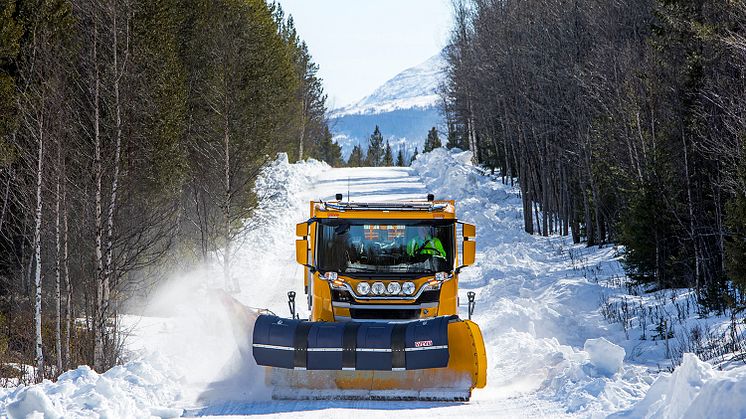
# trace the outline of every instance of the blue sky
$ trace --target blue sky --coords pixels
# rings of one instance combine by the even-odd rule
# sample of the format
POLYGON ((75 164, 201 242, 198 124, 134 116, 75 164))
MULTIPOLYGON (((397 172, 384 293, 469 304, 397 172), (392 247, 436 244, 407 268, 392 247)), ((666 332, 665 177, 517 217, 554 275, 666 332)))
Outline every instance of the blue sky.
POLYGON ((340 107, 356 101, 370 93, 377 87, 404 69, 419 64, 439 52, 445 44, 450 30, 451 10, 450 0, 279 0, 286 13, 292 14, 299 34, 307 43, 315 61, 320 65, 320 72, 330 99, 329 104, 330 108, 340 107))

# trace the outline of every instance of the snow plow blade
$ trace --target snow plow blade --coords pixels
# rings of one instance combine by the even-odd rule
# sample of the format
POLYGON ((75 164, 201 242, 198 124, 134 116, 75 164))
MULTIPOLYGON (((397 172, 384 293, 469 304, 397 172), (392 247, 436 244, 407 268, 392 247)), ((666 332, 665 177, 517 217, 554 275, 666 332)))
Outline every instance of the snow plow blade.
POLYGON ((258 365, 266 366, 266 380, 273 388, 273 399, 356 399, 464 401, 470 399, 471 389, 484 387, 486 383, 486 356, 481 332, 475 323, 452 315, 400 323, 382 322, 311 322, 261 315, 256 322, 253 335, 253 355, 258 365))

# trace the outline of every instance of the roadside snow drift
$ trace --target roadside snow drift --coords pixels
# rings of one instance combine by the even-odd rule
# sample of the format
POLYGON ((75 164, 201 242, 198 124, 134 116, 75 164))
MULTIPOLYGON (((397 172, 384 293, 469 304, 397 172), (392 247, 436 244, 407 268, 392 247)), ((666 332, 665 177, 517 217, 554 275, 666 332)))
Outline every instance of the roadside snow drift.
POLYGON ((28 387, 21 386, 0 397, 0 416, 17 419, 35 416, 52 419, 66 417, 105 417, 116 418, 135 417, 146 418, 155 416, 164 418, 179 417, 182 413, 182 409, 169 408, 179 397, 181 384, 175 376, 167 374, 171 367, 166 360, 156 355, 115 367, 102 374, 98 374, 86 366, 81 366, 60 376, 56 383, 46 380, 40 384, 28 387))
POLYGON ((746 368, 739 368, 726 372, 714 370, 710 364, 701 361, 693 354, 685 354, 681 365, 671 374, 663 373, 653 384, 643 399, 628 411, 611 416, 615 418, 658 418, 662 419, 677 418, 746 418, 746 368))

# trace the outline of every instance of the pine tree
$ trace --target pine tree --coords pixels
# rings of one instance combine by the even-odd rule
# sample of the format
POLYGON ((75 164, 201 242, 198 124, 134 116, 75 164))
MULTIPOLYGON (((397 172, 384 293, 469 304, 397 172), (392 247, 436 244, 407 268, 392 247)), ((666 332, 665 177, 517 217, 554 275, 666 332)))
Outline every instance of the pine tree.
POLYGON ((15 2, 5 2, 4 6, 0 6, 0 165, 9 162, 12 156, 10 148, 3 138, 16 129, 17 123, 15 104, 15 82, 12 76, 14 69, 12 64, 19 52, 20 46, 19 42, 23 33, 22 25, 14 19, 15 12, 15 2))
POLYGON ((389 141, 386 141, 384 157, 383 158, 383 165, 387 167, 393 166, 394 161, 393 160, 393 156, 391 147, 389 143, 389 141))
POLYGON ((378 125, 377 124, 371 137, 370 135, 369 141, 367 159, 367 164, 372 167, 380 166, 383 162, 384 148, 384 140, 378 125))
POLYGON ((427 138, 424 145, 423 152, 429 152, 437 148, 443 147, 441 141, 439 138, 437 130, 434 126, 428 133, 427 138))
POLYGON ((354 146, 352 151, 348 159, 347 167, 358 167, 362 166, 365 160, 361 146, 359 144, 354 146))
POLYGON ((410 161, 410 166, 411 164, 411 163, 415 161, 419 153, 418 148, 416 147, 414 152, 410 161))
POLYGON ((277 9, 274 14, 282 35, 286 42, 291 47, 297 80, 296 97, 296 106, 294 110, 297 114, 296 118, 292 118, 288 127, 289 141, 297 141, 297 159, 295 153, 291 153, 295 160, 301 160, 310 157, 326 160, 322 150, 325 146, 324 127, 326 127, 326 95, 323 90, 322 80, 317 75, 319 67, 312 59, 306 43, 299 38, 291 15, 286 20, 280 6, 276 5, 277 9))
POLYGON ((404 158, 404 154, 402 148, 400 147, 398 151, 396 162, 396 166, 397 166, 401 167, 405 165, 404 158))
POLYGON ((459 148, 463 148, 460 143, 459 136, 453 124, 449 124, 447 136, 447 142, 446 146, 448 149, 459 148))
POLYGON ((334 167, 338 166, 342 162, 341 147, 337 143, 333 141, 333 137, 327 125, 324 128, 324 134, 322 137, 318 154, 318 158, 330 165, 334 167))

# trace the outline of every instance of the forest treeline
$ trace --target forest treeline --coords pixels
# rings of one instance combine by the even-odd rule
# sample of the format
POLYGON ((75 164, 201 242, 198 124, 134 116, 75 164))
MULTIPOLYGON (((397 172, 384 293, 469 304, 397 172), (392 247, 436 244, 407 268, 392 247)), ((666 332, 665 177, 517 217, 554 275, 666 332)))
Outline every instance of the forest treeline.
MULTIPOLYGON (((416 146, 410 157, 406 147, 400 144, 395 158, 389 140, 385 140, 381 131, 377 124, 368 141, 366 150, 359 144, 354 145, 349 157, 345 163, 348 167, 409 166, 417 157, 420 149, 416 146)), ((436 127, 432 127, 428 132, 423 145, 423 152, 429 152, 442 146, 436 127)), ((451 145, 452 148, 458 145, 451 145)))
POLYGON ((742 289, 746 284, 746 135, 746 2, 719 0, 530 0, 524 1, 466 0, 455 2, 455 23, 447 50, 448 74, 443 90, 450 144, 474 151, 477 163, 500 170, 506 182, 518 181, 523 199, 525 230, 530 233, 572 235, 574 241, 593 245, 613 242, 625 245, 625 261, 632 277, 659 287, 690 287, 696 290, 703 311, 744 308, 742 289))
POLYGON ((339 147, 332 142, 326 119, 326 101, 317 67, 292 23, 278 5, 260 0, 1 0, 0 5, 0 366, 3 378, 15 374, 9 363, 35 364, 39 377, 52 377, 69 367, 87 363, 100 371, 119 361, 121 340, 115 317, 132 296, 140 295, 168 272, 193 267, 219 254, 225 269, 221 281, 228 290, 238 288, 231 270, 234 241, 255 205, 254 181, 261 168, 279 152, 287 152, 292 161, 312 157, 336 164, 342 159, 339 147))

